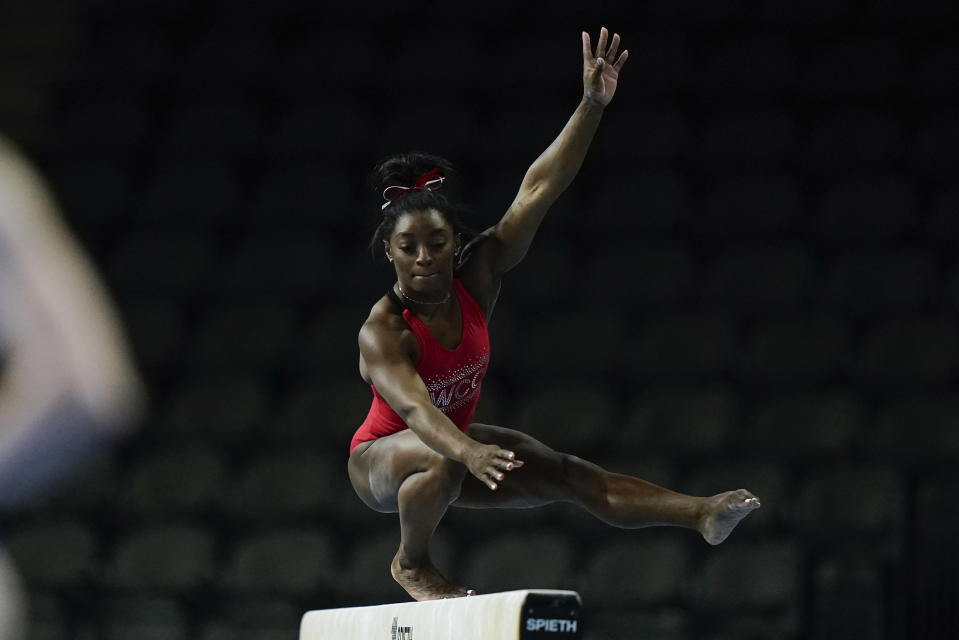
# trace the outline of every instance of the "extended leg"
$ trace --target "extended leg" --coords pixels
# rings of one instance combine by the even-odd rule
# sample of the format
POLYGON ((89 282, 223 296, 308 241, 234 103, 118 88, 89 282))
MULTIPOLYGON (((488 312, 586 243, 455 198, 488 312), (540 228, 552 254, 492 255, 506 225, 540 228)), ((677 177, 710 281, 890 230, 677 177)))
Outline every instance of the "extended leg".
POLYGON ((710 544, 720 544, 747 514, 760 505, 758 499, 746 490, 725 492, 711 497, 695 497, 677 493, 641 479, 621 474, 611 473, 594 464, 571 455, 559 453, 522 432, 490 425, 473 424, 468 435, 481 442, 493 443, 516 452, 518 458, 525 461, 525 466, 511 473, 496 492, 490 491, 480 483, 467 478, 456 506, 476 508, 522 508, 562 501, 578 504, 603 521, 620 528, 636 528, 660 525, 681 526, 699 531, 710 544))

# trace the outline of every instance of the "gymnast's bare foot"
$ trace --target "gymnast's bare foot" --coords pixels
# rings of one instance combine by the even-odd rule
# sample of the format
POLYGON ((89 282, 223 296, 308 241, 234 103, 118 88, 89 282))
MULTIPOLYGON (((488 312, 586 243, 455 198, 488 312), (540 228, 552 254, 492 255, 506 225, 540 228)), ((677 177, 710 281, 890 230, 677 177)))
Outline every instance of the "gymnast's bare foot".
POLYGON ((722 543, 739 523, 744 518, 753 510, 760 507, 760 500, 748 491, 742 489, 719 494, 705 499, 705 512, 701 518, 698 529, 709 544, 716 545, 722 543))
POLYGON ((471 590, 451 585, 428 560, 426 564, 419 566, 415 566, 404 558, 401 547, 395 556, 391 564, 391 572, 394 578, 407 592, 411 597, 418 601, 462 597, 476 594, 471 590))

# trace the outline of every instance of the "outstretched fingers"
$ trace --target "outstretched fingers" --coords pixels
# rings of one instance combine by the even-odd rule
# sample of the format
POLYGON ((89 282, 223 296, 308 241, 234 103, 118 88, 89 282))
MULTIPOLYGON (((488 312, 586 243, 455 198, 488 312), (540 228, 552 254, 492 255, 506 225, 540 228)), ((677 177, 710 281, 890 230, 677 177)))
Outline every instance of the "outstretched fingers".
POLYGON ((628 50, 624 50, 622 53, 613 65, 614 69, 619 72, 626 61, 628 57, 628 50))
POLYGON ((622 41, 619 34, 615 32, 609 41, 609 32, 604 26, 601 30, 599 40, 594 51, 589 33, 585 31, 582 32, 583 54, 585 63, 601 67, 609 65, 618 73, 628 58, 628 50, 624 50, 621 54, 619 50, 622 41), (598 63, 603 60, 605 64, 598 63))
POLYGON ((498 483, 504 481, 506 473, 523 466, 524 462, 515 458, 514 452, 506 450, 500 450, 486 471, 486 483, 492 491, 498 489, 498 483))
POLYGON ((602 27, 600 33, 599 39, 596 48, 595 57, 600 58, 605 57, 604 55, 607 49, 608 35, 608 30, 604 27, 602 27))
POLYGON ((620 37, 618 33, 614 34, 608 50, 602 57, 607 60, 615 60, 617 55, 620 44, 620 37))

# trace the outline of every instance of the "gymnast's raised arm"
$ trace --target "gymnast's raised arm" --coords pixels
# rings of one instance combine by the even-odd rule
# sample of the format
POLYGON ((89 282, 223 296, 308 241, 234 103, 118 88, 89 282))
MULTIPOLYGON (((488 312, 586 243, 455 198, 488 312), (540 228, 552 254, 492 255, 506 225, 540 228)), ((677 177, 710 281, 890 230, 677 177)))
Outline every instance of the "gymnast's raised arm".
POLYGON ((619 74, 628 57, 628 52, 624 51, 616 58, 621 40, 616 33, 608 43, 608 30, 604 27, 601 31, 594 56, 588 32, 582 32, 584 93, 580 103, 560 134, 529 168, 514 200, 504 216, 497 224, 483 232, 485 261, 492 276, 496 279, 519 263, 525 256, 535 234, 549 208, 569 185, 579 170, 599 124, 603 111, 615 94, 619 74))

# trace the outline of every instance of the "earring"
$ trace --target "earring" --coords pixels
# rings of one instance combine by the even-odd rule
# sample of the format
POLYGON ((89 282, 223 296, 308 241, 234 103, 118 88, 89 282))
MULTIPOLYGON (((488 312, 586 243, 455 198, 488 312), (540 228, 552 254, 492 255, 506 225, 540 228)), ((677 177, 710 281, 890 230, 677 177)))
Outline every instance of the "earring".
POLYGON ((392 256, 388 255, 387 254, 388 261, 391 263, 393 263, 394 260, 392 256))

